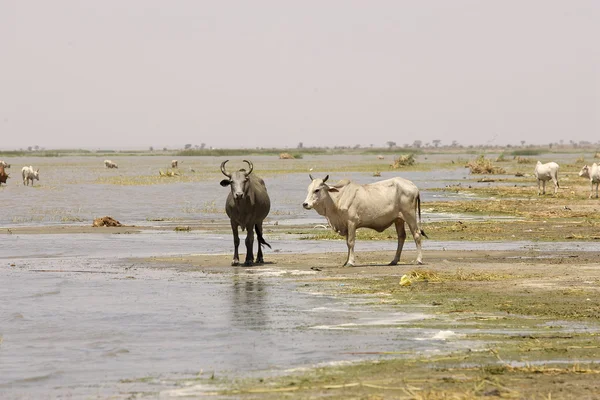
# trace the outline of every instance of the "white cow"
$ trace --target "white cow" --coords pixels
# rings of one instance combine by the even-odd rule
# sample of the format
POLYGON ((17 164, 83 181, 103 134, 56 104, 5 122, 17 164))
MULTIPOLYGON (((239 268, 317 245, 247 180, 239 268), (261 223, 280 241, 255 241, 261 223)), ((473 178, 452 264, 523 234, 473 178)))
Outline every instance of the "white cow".
POLYGON ((554 193, 556 194, 559 188, 558 177, 559 165, 554 162, 550 162, 543 164, 539 161, 538 161, 535 168, 534 174, 537 180, 538 186, 538 195, 542 194, 540 190, 540 182, 543 186, 543 195, 545 192, 546 181, 552 180, 554 184, 554 193))
POLYGON ((325 184, 329 176, 322 179, 315 179, 309 175, 312 181, 308 188, 308 194, 302 206, 306 209, 314 209, 321 215, 325 216, 334 230, 347 239, 348 255, 345 266, 354 266, 355 262, 354 249, 356 230, 360 228, 369 228, 382 232, 394 223, 398 236, 398 244, 396 254, 390 265, 396 265, 399 261, 406 236, 405 223, 407 223, 415 241, 417 249, 417 263, 422 265, 421 235, 427 237, 423 230, 419 226, 421 221, 419 190, 411 181, 398 177, 364 185, 357 184, 347 180, 343 180, 332 186, 325 184))
POLYGON ((0 160, 0 165, 4 167, 5 168, 9 168, 12 166, 4 161, 0 160))
POLYGON ((108 168, 117 168, 118 170, 118 165, 110 160, 104 160, 105 167, 108 168))
POLYGON ((178 168, 178 160, 172 160, 171 163, 171 167, 174 168, 178 168))
POLYGON ((28 186, 29 185, 29 181, 31 181, 31 185, 33 186, 33 182, 34 180, 38 180, 39 182, 39 168, 35 171, 32 166, 26 166, 22 168, 22 172, 23 184, 28 186))
POLYGON ((580 178, 581 177, 589 178, 591 183, 591 189, 589 198, 593 198, 594 184, 596 187, 596 198, 598 198, 598 187, 600 183, 600 167, 595 162, 591 166, 585 165, 579 173, 580 178))

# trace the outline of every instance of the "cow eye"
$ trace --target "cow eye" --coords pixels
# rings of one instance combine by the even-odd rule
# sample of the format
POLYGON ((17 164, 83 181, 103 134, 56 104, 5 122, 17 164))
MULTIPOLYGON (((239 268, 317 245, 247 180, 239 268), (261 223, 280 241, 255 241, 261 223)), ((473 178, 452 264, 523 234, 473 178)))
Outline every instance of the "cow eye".
POLYGON ((317 193, 321 190, 319 189, 317 189, 313 192, 317 193))

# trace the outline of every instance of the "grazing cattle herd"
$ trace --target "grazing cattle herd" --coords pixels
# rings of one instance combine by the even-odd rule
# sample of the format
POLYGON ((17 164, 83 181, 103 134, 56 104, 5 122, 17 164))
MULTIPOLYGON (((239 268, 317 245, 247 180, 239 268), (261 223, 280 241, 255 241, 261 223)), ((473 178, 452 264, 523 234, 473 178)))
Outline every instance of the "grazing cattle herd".
MULTIPOLYGON (((416 244, 417 254, 416 262, 422 265, 422 237, 427 237, 421 226, 421 202, 419 190, 413 182, 399 177, 363 185, 344 179, 333 185, 327 184, 328 175, 322 179, 313 177, 309 174, 311 180, 306 198, 301 206, 308 210, 313 209, 327 219, 332 229, 346 238, 348 251, 345 266, 355 266, 354 248, 357 228, 368 228, 382 232, 394 224, 397 234, 397 250, 390 265, 395 265, 399 262, 406 237, 406 223, 416 244)), ((221 163, 221 173, 227 177, 219 183, 222 187, 230 187, 224 208, 230 220, 234 244, 233 266, 239 265, 239 228, 248 232, 245 240, 246 254, 244 265, 249 266, 255 263, 264 263, 263 246, 271 247, 263 238, 263 222, 270 212, 270 201, 265 182, 253 172, 254 168, 250 161, 243 160, 248 166, 248 170, 242 168, 231 173, 226 170, 227 159, 221 163), (254 233, 256 233, 258 244, 256 260, 253 253, 254 233)), ((545 194, 545 182, 552 181, 554 185, 554 195, 558 192, 559 186, 558 177, 559 165, 554 162, 542 163, 538 161, 533 172, 538 184, 538 195, 545 194)), ((578 175, 591 181, 590 199, 595 194, 598 199, 598 187, 600 183, 600 167, 595 162, 590 166, 584 165, 578 175)), ((24 166, 22 170, 23 186, 33 186, 34 180, 39 180, 39 168, 35 169, 31 166, 24 166)), ((6 171, 11 165, 0 159, 0 184, 5 183, 10 176, 6 171)), ((119 166, 110 160, 104 160, 105 167, 111 169, 119 166)), ((171 160, 171 168, 178 168, 178 160, 171 160)))

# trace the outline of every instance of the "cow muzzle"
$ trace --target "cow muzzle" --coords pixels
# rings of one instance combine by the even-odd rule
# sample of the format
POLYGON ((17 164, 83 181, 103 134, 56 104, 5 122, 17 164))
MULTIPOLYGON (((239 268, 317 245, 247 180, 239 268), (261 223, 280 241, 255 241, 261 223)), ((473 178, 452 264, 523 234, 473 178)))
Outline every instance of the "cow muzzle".
POLYGON ((310 205, 306 202, 305 202, 302 204, 303 208, 308 210, 312 209, 312 205, 310 205))
POLYGON ((244 192, 238 192, 234 193, 234 199, 238 200, 239 199, 243 199, 244 197, 244 192))

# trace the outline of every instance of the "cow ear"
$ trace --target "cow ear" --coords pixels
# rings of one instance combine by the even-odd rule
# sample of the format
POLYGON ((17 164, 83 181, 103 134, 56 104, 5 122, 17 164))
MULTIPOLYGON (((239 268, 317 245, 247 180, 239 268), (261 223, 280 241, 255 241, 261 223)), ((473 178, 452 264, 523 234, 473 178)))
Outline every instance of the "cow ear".
POLYGON ((327 186, 328 193, 329 192, 338 192, 340 191, 336 188, 331 186, 327 186))
POLYGON ((221 186, 226 187, 230 185, 231 183, 232 182, 228 179, 223 179, 220 183, 221 186))

